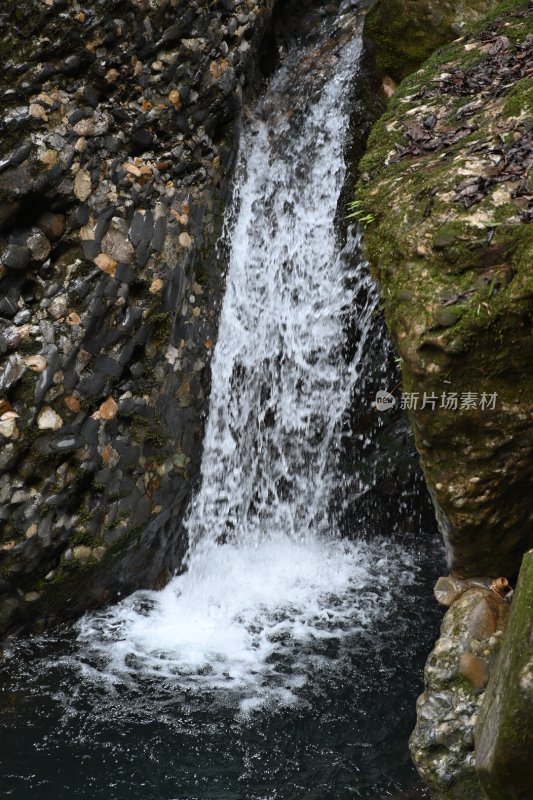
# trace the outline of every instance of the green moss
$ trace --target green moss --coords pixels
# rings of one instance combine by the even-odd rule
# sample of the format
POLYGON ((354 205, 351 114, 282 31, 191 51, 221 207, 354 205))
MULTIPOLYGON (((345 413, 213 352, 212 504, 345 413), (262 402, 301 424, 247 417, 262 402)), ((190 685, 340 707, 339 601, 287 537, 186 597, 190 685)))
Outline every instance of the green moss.
POLYGON ((148 315, 148 319, 153 325, 152 339, 159 347, 163 347, 169 343, 172 332, 172 317, 170 312, 152 312, 148 315))
POLYGON ((165 432, 160 429, 156 428, 151 428, 148 432, 145 438, 145 442, 146 444, 155 448, 167 448, 170 442, 170 436, 165 432))
MULTIPOLYGON (((493 164, 485 155, 502 147, 502 138, 513 146, 517 132, 527 135, 526 127, 505 117, 505 104, 513 95, 513 86, 506 85, 502 94, 487 95, 484 103, 468 112, 468 123, 477 129, 448 147, 443 146, 430 152, 408 150, 402 159, 395 156, 409 141, 407 134, 413 124, 421 126, 429 113, 436 113, 435 136, 462 126, 456 112, 473 97, 457 97, 439 86, 438 75, 494 57, 478 46, 465 50, 465 38, 440 50, 416 73, 404 81, 370 135, 355 199, 376 220, 364 230, 364 250, 373 275, 381 284, 385 315, 401 356, 404 391, 440 393, 444 391, 497 393, 499 401, 514 409, 533 395, 533 372, 529 355, 528 330, 533 312, 533 226, 520 222, 520 199, 513 196, 513 182, 490 184, 482 198, 467 209, 455 192, 464 180, 492 170, 493 164)), ((511 465, 512 456, 501 448, 489 467, 473 460, 466 466, 458 448, 467 447, 477 454, 486 448, 487 428, 507 431, 507 439, 523 437, 523 417, 519 409, 514 412, 499 410, 492 415, 413 413, 416 441, 430 486, 456 484, 466 498, 457 503, 448 491, 436 492, 449 529, 461 546, 458 557, 461 569, 482 569, 475 553, 484 552, 484 569, 512 573, 524 542, 532 540, 524 526, 525 518, 510 491, 504 505, 497 474, 512 475, 517 484, 527 479, 523 469, 511 465), (468 481, 494 468, 490 498, 477 506, 468 481), (495 549, 494 521, 504 515, 517 521, 508 535, 505 555, 495 549)), ((525 9, 525 2, 505 3, 509 16, 488 31, 503 29, 511 41, 523 42, 527 31, 525 16, 513 14, 512 9, 525 9)), ((523 97, 522 81, 515 86, 516 97, 523 97)))
POLYGON ((4 578, 8 579, 12 576, 13 568, 16 563, 12 555, 6 555, 4 552, 0 557, 0 575, 4 578))
POLYGON ((72 547, 80 545, 93 546, 95 538, 93 533, 89 530, 80 526, 69 538, 69 543, 72 547))
POLYGON ((471 20, 480 15, 485 15, 494 3, 489 0, 473 0, 466 9, 463 3, 450 1, 438 4, 416 0, 377 0, 367 16, 365 24, 365 32, 376 46, 378 66, 398 82, 418 69, 437 49, 456 38, 458 34, 455 25, 457 21, 466 17, 471 20))
POLYGON ((114 492, 108 495, 107 500, 110 502, 114 502, 124 498, 128 496, 128 492, 126 491, 122 490, 120 491, 114 492))
POLYGON ((128 522, 130 519, 130 514, 124 512, 118 512, 115 517, 111 525, 110 524, 110 529, 113 530, 120 526, 121 522, 128 522))
POLYGON ((531 78, 525 78, 515 84, 507 96, 502 113, 507 117, 515 117, 523 115, 521 114, 533 115, 533 82, 531 78))
POLYGON ((502 796, 526 797, 531 786, 531 754, 533 750, 533 728, 530 723, 533 716, 533 692, 524 676, 533 674, 533 625, 531 611, 533 607, 533 549, 524 556, 507 628, 498 660, 490 679, 479 716, 476 733, 477 765, 484 787, 491 800, 500 800, 502 796))
POLYGON ((94 519, 95 515, 95 511, 90 511, 86 505, 82 505, 78 512, 78 519, 81 524, 87 523, 94 519))

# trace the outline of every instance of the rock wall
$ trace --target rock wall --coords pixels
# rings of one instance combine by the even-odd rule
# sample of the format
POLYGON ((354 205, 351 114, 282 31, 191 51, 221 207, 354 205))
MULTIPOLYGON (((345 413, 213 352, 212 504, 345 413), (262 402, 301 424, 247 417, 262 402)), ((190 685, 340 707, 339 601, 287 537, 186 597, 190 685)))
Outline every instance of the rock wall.
POLYGON ((161 586, 179 562, 186 542, 180 521, 198 470, 211 353, 215 339, 223 259, 215 254, 237 141, 242 98, 257 85, 262 64, 267 72, 276 52, 269 41, 273 0, 223 0, 216 2, 173 0, 49 0, 24 0, 0 11, 0 84, 0 632, 29 625, 43 625, 141 586, 161 586))
MULTIPOLYGON (((396 403, 407 410, 447 551, 451 586, 464 586, 445 601, 451 606, 444 619, 440 638, 426 665, 425 690, 417 704, 417 724, 411 740, 411 755, 436 800, 522 800, 533 797, 530 731, 533 727, 528 678, 533 652, 531 633, 531 570, 526 556, 508 626, 509 603, 497 594, 504 575, 514 584, 524 554, 533 544, 533 506, 529 498, 533 479, 533 369, 531 358, 533 303, 533 182, 533 6, 525 0, 508 0, 450 45, 435 52, 420 69, 404 81, 370 136, 353 209, 365 230, 365 253, 382 290, 385 315, 401 358, 403 388, 396 393, 396 403)), ((414 54, 397 34, 398 16, 388 22, 383 10, 391 7, 383 0, 370 14, 367 32, 375 31, 378 61, 395 78, 419 65, 420 52, 414 54)), ((400 4, 411 13, 400 21, 406 27, 430 16, 428 2, 400 4)), ((469 19, 461 4, 456 4, 459 22, 469 19)))
POLYGON ((533 796, 533 564, 533 549, 524 555, 508 625, 502 643, 499 659, 493 670, 481 707, 476 727, 476 768, 488 797, 492 800, 499 800, 503 797, 513 800, 527 800, 533 796))
POLYGON ((417 724, 410 740, 411 754, 422 778, 434 791, 434 796, 443 800, 482 800, 483 793, 475 768, 474 734, 476 721, 490 675, 502 646, 502 637, 509 614, 510 604, 488 588, 471 587, 457 598, 444 617, 439 638, 427 661, 424 677, 425 688, 417 703, 417 724))
POLYGON ((370 136, 368 150, 362 162, 358 198, 361 216, 366 216, 365 252, 382 288, 385 314, 401 357, 405 406, 409 409, 421 461, 447 545, 450 570, 463 575, 517 575, 523 552, 533 543, 532 505, 525 501, 533 478, 533 431, 531 425, 533 368, 530 356, 533 285, 530 267, 533 254, 533 189, 529 172, 533 158, 531 130, 531 69, 533 61, 532 10, 522 3, 437 54, 418 73, 406 80, 370 136))

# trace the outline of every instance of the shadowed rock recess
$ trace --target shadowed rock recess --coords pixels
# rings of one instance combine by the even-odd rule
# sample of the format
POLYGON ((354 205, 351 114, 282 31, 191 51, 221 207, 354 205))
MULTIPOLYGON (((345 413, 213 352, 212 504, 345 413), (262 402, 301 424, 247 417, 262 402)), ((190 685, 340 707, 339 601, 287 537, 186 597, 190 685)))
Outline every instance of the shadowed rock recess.
POLYGON ((496 0, 470 0, 466 3, 459 0, 376 0, 368 14, 365 28, 367 36, 372 40, 376 48, 377 61, 380 68, 397 81, 414 71, 438 47, 461 35, 469 24, 486 14, 496 5, 496 0))
POLYGON ((258 64, 269 70, 272 0, 210 3, 175 0, 89 0, 85 2, 27 0, 3 5, 0 15, 0 107, 0 523, 1 529, 0 632, 38 620, 41 625, 141 586, 162 586, 178 563, 185 544, 178 528, 200 460, 202 424, 220 293, 221 260, 215 253, 236 145, 242 98, 260 79, 258 64))
MULTIPOLYGON (((437 800, 532 800, 533 790, 531 679, 531 557, 526 555, 513 605, 503 575, 514 585, 524 554, 533 545, 533 431, 532 427, 533 207, 533 3, 509 0, 439 51, 404 81, 370 135, 367 152, 361 163, 355 211, 365 226, 365 252, 382 291, 385 315, 401 357, 403 405, 408 409, 422 465, 446 546, 451 577, 440 579, 435 592, 441 603, 451 606, 444 619, 440 638, 426 664, 425 689, 418 702, 417 726, 411 739, 411 752, 418 770, 437 800)), ((381 0, 371 14, 367 33, 377 30, 378 61, 391 75, 400 77, 415 68, 420 55, 410 50, 414 34, 403 51, 401 41, 386 49, 398 20, 388 23, 385 12, 392 4, 381 0)), ((437 11, 435 3, 401 4, 414 15, 414 32, 437 11)), ((459 8, 459 21, 469 19, 459 8)))

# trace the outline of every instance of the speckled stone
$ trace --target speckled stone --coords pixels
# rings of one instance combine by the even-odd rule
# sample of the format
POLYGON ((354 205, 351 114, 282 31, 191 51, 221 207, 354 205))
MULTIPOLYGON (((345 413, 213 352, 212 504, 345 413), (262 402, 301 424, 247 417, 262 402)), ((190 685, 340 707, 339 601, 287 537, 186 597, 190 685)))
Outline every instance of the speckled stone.
MULTIPOLYGON (((10 115, 15 95, 22 98, 5 131, 17 147, 0 151, 2 186, 0 198, 0 402, 8 389, 18 438, 0 440, 0 491, 19 482, 21 491, 33 490, 32 508, 39 532, 27 540, 33 548, 13 557, 13 575, 25 575, 23 593, 42 591, 38 603, 13 600, 18 578, 0 590, 0 633, 12 626, 33 625, 37 612, 51 622, 141 586, 154 586, 163 571, 170 573, 179 565, 186 539, 180 523, 199 468, 206 387, 202 372, 195 374, 192 366, 204 357, 204 340, 215 340, 224 271, 215 253, 235 155, 242 94, 240 77, 230 68, 215 82, 210 65, 231 59, 242 42, 220 33, 236 14, 250 13, 244 1, 229 9, 199 0, 126 4, 88 0, 81 15, 71 4, 55 2, 50 14, 39 0, 26 0, 40 21, 29 39, 20 30, 15 6, 4 11, 3 70, 0 74, 0 113, 10 115), (189 416, 174 402, 180 379, 164 356, 168 345, 178 348, 183 329, 190 343, 189 416), (90 556, 75 559, 72 539, 90 510, 90 556), (111 486, 129 494, 116 505, 122 515, 119 529, 108 530, 111 486), (185 470, 172 463, 173 448, 184 437, 191 449, 185 470), (192 311, 181 312, 183 298, 192 294, 200 273, 205 290, 192 311), (54 410, 54 426, 41 429, 36 422, 45 407, 54 410), (39 373, 23 359, 42 355, 47 366, 39 373), (98 546, 114 539, 113 557, 99 556, 98 546), (211 31, 209 40, 200 35, 187 39, 193 19, 199 31, 211 31), (41 580, 53 570, 54 599, 41 580)), ((255 6, 263 12, 247 23, 248 53, 240 55, 240 74, 253 76, 248 92, 255 90, 257 53, 273 12, 271 0, 257 0, 255 6)), ((15 516, 25 503, 7 504, 0 514, 0 543, 17 537, 22 524, 15 516)))

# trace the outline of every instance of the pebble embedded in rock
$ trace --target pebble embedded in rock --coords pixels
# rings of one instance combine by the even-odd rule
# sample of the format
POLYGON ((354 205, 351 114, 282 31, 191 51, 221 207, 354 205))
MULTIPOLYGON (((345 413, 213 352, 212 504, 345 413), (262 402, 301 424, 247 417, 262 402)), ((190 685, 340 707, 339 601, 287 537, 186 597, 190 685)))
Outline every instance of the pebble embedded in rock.
POLYGON ((156 222, 154 226, 153 235, 151 241, 151 247, 158 252, 162 250, 165 242, 167 229, 165 220, 161 216, 156 222))
POLYGON ((108 397, 106 401, 103 402, 99 408, 99 414, 101 418, 105 420, 109 420, 114 419, 117 413, 118 409, 118 405, 112 397, 108 397))
POLYGON ((466 652, 459 655, 459 668, 460 674, 464 676, 472 685, 473 689, 478 692, 483 690, 488 680, 489 674, 488 666, 486 662, 478 656, 470 652, 466 652))
POLYGON ((181 20, 181 21, 174 24, 165 30, 161 38, 161 44, 168 45, 177 44, 175 43, 179 42, 184 35, 187 29, 186 23, 184 24, 185 20, 181 20))
POLYGON ((27 245, 30 251, 33 261, 42 262, 46 260, 50 254, 51 250, 50 242, 41 230, 36 230, 27 238, 27 245))
POLYGON ((142 174, 140 170, 136 165, 129 163, 125 163, 124 168, 127 172, 135 177, 140 178, 142 174))
POLYGON ((35 372, 40 373, 46 369, 47 363, 46 359, 41 355, 32 355, 25 358, 25 365, 35 372))
POLYGON ((180 111, 182 104, 182 99, 180 94, 177 89, 172 89, 169 94, 168 98, 171 103, 176 111, 180 111))
POLYGON ((12 417, 5 414, 0 417, 0 435, 7 439, 14 439, 18 438, 18 429, 16 421, 16 417, 12 417))
POLYGON ((154 140, 152 135, 146 129, 141 127, 133 132, 130 138, 130 142, 135 152, 139 154, 146 152, 151 148, 154 140))
POLYGON ((28 112, 30 116, 36 119, 39 119, 44 122, 48 122, 48 117, 45 110, 41 104, 37 103, 32 103, 29 107, 28 112))
POLYGON ((72 555, 75 560, 86 561, 92 556, 92 550, 90 547, 83 545, 78 545, 72 549, 72 555))
POLYGON ((90 175, 85 169, 80 169, 76 175, 74 182, 74 192, 76 196, 81 202, 85 202, 90 196, 92 189, 92 184, 90 175))
POLYGON ((6 297, 0 300, 0 316, 7 317, 15 317, 15 322, 18 310, 17 297, 6 297))
POLYGON ((81 409, 81 404, 79 400, 75 397, 71 395, 64 397, 65 404, 70 411, 74 413, 78 413, 81 409))
POLYGON ((143 365, 140 363, 133 363, 130 367, 130 373, 135 377, 140 377, 145 374, 144 373, 145 371, 143 365))
POLYGON ((79 315, 75 312, 71 312, 67 317, 67 321, 69 325, 79 325, 81 321, 81 319, 79 315))
POLYGON ((438 308, 435 314, 435 322, 437 326, 445 328, 453 326, 461 317, 463 313, 461 309, 453 308, 438 308))
POLYGON ((11 270, 22 270, 26 269, 30 262, 31 257, 30 248, 13 244, 9 244, 2 257, 2 263, 11 270))
POLYGON ((161 290, 163 286, 163 282, 161 279, 157 278, 152 281, 149 290, 151 294, 156 294, 161 290))
POLYGON ((49 406, 45 406, 40 411, 37 418, 37 424, 40 430, 57 430, 63 426, 63 419, 49 406))
POLYGON ((64 316, 68 306, 68 297, 65 295, 59 295, 53 299, 50 304, 48 310, 51 316, 55 319, 59 319, 64 316))
POLYGON ((14 150, 9 159, 10 163, 16 165, 20 164, 25 161, 31 152, 32 148, 32 144, 26 144, 21 146, 14 150))
POLYGON ((75 54, 69 56, 64 60, 63 65, 63 70, 66 75, 71 75, 77 72, 81 65, 81 60, 79 56, 75 54))
POLYGON ((94 262, 98 268, 107 274, 111 276, 115 275, 117 265, 117 261, 112 258, 108 255, 104 253, 100 253, 94 260, 94 262))
POLYGON ((73 129, 80 138, 86 138, 94 136, 96 132, 96 127, 93 119, 84 118, 78 122, 73 126, 73 129))
POLYGON ((179 236, 179 242, 181 246, 187 249, 191 247, 192 245, 192 239, 190 235, 186 232, 182 232, 179 236))
POLYGON ((110 229, 103 238, 101 244, 103 252, 116 261, 127 262, 131 261, 134 253, 133 246, 125 234, 116 229, 110 229))
POLYGON ((77 223, 80 227, 86 225, 89 219, 89 209, 87 205, 82 205, 75 209, 74 213, 74 217, 77 223))
POLYGON ((83 90, 83 94, 86 101, 91 107, 96 108, 98 104, 100 97, 100 93, 96 87, 88 83, 83 90))

